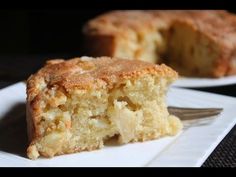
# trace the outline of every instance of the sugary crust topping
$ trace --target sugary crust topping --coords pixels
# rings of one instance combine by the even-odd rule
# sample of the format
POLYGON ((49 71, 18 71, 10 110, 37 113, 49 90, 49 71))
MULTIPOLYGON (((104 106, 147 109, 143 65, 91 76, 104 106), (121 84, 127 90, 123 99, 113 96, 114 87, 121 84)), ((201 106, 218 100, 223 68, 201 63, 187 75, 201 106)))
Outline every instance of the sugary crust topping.
POLYGON ((82 57, 80 58, 76 58, 69 60, 56 60, 48 61, 46 65, 35 74, 31 76, 28 80, 27 89, 28 101, 32 101, 43 89, 48 88, 55 87, 60 88, 66 91, 72 90, 75 88, 87 90, 88 89, 95 89, 105 87, 109 89, 113 87, 114 83, 118 83, 124 79, 133 78, 145 74, 151 74, 176 78, 178 74, 170 68, 163 64, 161 65, 157 65, 140 61, 134 60, 127 60, 114 58, 104 57, 96 58, 82 57))

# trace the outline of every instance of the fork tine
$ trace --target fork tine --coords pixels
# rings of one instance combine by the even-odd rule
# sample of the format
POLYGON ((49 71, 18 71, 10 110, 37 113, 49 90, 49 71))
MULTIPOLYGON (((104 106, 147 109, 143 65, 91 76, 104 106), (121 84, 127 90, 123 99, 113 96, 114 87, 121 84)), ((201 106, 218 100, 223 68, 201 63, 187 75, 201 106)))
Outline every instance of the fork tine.
POLYGON ((202 111, 200 112, 205 111, 221 111, 224 109, 220 108, 192 108, 178 107, 169 106, 168 109, 170 109, 174 111, 178 111, 183 112, 184 111, 186 112, 191 111, 189 112, 196 111, 202 111))
POLYGON ((187 111, 183 110, 183 111, 170 110, 168 111, 173 113, 180 114, 187 114, 185 115, 191 114, 189 115, 194 114, 204 114, 219 113, 223 111, 220 110, 207 110, 201 111, 195 110, 197 111, 193 110, 195 111, 187 111))
POLYGON ((206 108, 201 109, 203 108, 195 108, 197 109, 193 108, 188 108, 172 107, 168 107, 168 109, 169 111, 179 113, 177 112, 184 113, 182 112, 187 113, 192 113, 207 112, 220 112, 224 109, 220 108, 208 108, 210 109, 206 108))
POLYGON ((215 116, 221 113, 216 112, 218 113, 204 114, 195 114, 189 115, 177 114, 173 114, 175 115, 181 119, 182 120, 186 120, 199 119, 209 117, 215 116))
POLYGON ((177 116, 178 117, 183 120, 187 120, 203 118, 217 115, 221 113, 223 109, 221 108, 188 108, 172 107, 168 107, 168 111, 172 114, 177 116))

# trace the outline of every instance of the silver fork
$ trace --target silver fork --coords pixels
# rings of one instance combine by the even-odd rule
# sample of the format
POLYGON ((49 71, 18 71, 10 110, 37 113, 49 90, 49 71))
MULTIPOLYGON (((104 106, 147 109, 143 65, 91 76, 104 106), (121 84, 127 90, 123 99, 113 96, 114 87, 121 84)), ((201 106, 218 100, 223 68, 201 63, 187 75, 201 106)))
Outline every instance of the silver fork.
POLYGON ((168 109, 169 113, 174 115, 178 117, 182 120, 191 120, 204 118, 214 116, 220 114, 223 110, 223 108, 195 108, 177 107, 169 106, 168 109))

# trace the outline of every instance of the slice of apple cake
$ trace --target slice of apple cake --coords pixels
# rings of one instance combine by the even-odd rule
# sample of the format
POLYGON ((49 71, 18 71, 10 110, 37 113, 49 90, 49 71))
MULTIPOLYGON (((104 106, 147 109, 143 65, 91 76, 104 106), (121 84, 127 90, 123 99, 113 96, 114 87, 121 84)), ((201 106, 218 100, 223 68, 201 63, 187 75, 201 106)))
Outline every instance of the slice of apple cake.
POLYGON ((149 140, 168 135, 175 135, 182 127, 180 120, 176 117, 168 113, 165 100, 168 87, 178 76, 176 72, 165 65, 157 65, 141 61, 133 60, 127 60, 105 57, 96 58, 84 57, 67 60, 49 60, 46 65, 35 74, 30 77, 27 82, 27 116, 28 132, 30 144, 27 150, 28 158, 35 159, 40 156, 51 157, 57 155, 97 149, 103 147, 105 141, 112 137, 117 137, 117 142, 124 143, 149 140))

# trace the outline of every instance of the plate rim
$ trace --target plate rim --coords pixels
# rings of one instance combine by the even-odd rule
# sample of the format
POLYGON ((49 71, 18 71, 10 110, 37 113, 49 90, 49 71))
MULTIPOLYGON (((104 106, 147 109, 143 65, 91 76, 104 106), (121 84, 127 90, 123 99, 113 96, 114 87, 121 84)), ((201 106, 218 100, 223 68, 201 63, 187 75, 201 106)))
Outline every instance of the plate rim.
POLYGON ((175 82, 171 85, 175 87, 186 88, 206 88, 219 87, 224 86, 235 85, 236 83, 236 75, 232 75, 234 76, 227 76, 220 78, 207 78, 189 77, 182 77, 180 76, 178 80, 175 81, 175 82), (210 84, 206 84, 206 82, 210 82, 210 84), (201 82, 204 82, 204 84, 201 84, 201 82), (189 85, 188 83, 189 81, 189 85))

